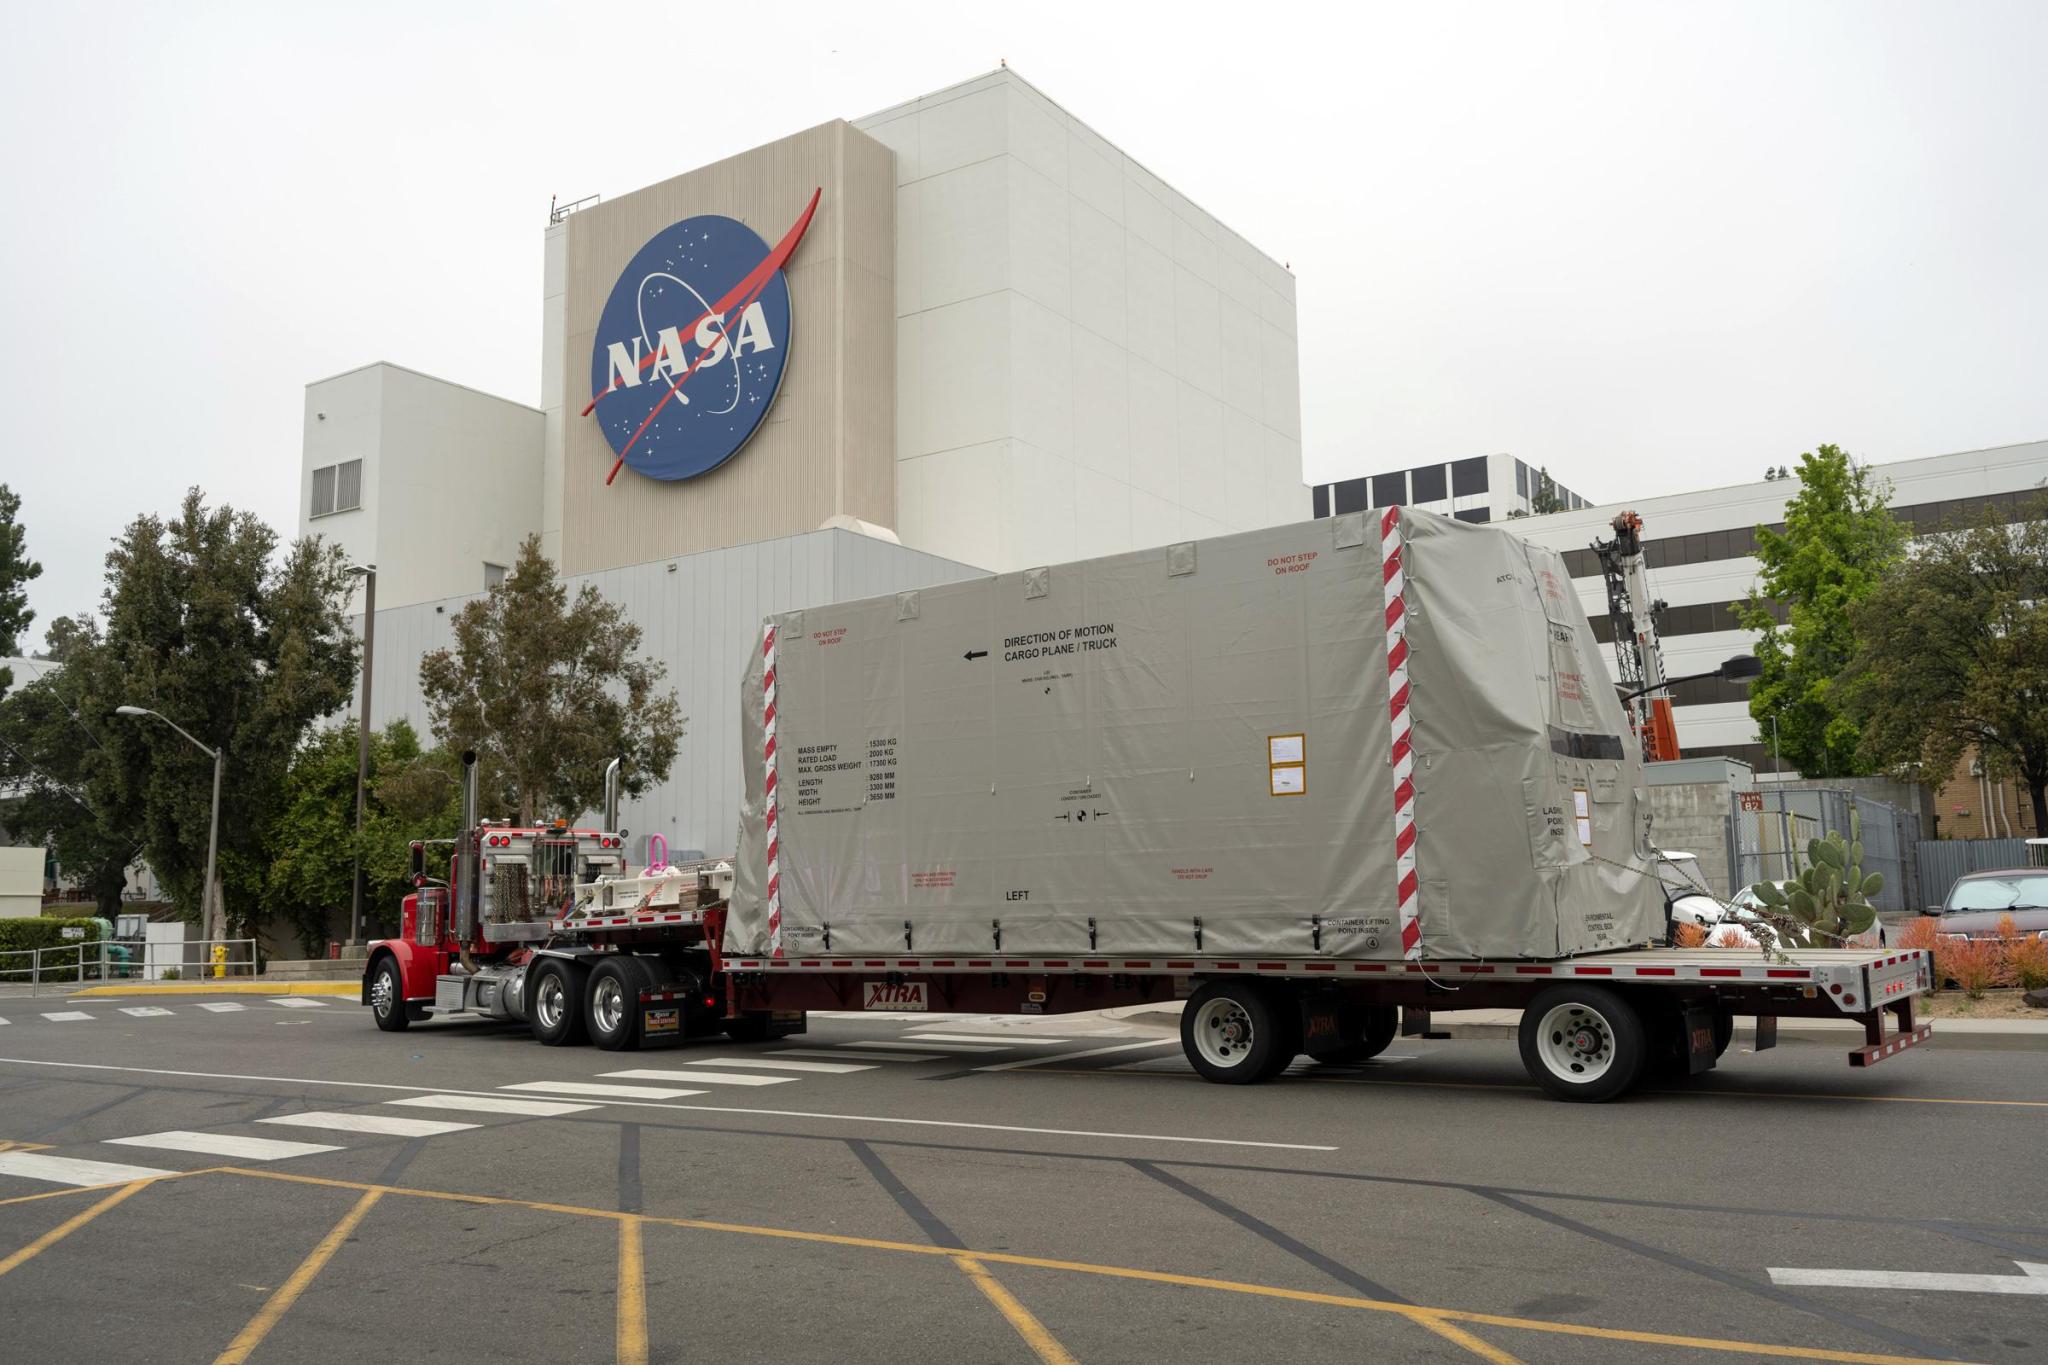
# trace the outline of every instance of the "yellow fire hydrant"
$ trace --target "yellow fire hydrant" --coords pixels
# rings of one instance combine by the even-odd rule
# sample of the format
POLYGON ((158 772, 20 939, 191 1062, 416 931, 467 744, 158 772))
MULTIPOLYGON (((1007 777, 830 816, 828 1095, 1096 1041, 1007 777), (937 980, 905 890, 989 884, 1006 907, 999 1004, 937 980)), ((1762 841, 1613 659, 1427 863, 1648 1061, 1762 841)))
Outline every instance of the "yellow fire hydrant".
POLYGON ((228 950, 225 944, 215 944, 211 950, 212 974, 215 978, 222 978, 227 975, 226 968, 228 957, 228 950))

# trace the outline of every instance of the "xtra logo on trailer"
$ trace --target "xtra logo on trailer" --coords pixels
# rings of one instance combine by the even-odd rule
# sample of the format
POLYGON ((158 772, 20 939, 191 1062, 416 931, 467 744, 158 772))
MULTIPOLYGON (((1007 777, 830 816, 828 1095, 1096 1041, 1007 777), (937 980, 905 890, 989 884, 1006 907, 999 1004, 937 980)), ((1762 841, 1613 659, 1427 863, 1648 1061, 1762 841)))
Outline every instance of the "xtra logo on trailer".
POLYGON ((591 363, 592 411, 617 457, 606 482, 625 464, 652 478, 674 482, 708 473, 738 452, 761 425, 783 379, 791 336, 791 304, 784 268, 816 212, 820 189, 773 250, 747 225, 717 214, 687 218, 656 235, 635 255, 614 286, 600 317, 591 363))

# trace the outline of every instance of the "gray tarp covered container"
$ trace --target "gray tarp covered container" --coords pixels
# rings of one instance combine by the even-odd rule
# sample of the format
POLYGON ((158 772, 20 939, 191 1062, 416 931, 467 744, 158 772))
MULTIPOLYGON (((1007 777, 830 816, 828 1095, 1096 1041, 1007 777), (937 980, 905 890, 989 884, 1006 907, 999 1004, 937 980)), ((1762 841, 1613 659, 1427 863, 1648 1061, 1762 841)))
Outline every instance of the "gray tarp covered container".
POLYGON ((743 688, 746 789, 725 950, 745 954, 840 952, 1246 955, 1400 958, 1405 899, 1424 958, 1545 958, 1638 945, 1663 932, 1640 755, 1560 556, 1502 531, 1407 511, 1351 515, 774 616, 743 688))

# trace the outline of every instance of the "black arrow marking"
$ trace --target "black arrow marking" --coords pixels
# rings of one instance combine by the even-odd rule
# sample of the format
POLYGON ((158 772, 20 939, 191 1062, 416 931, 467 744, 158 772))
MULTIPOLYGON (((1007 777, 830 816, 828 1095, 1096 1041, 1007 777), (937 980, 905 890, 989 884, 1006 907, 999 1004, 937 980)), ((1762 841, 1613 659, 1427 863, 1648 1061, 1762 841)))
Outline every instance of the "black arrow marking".
POLYGON ((984 650, 980 651, 969 650, 962 656, 965 660, 970 661, 987 656, 988 651, 984 650))

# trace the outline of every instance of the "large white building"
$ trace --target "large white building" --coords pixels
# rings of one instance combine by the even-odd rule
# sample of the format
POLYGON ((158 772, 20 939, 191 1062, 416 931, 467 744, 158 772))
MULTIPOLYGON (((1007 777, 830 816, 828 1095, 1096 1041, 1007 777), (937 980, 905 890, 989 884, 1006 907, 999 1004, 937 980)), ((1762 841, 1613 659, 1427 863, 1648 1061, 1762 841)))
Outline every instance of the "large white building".
MULTIPOLYGON (((1623 509, 1640 513, 1653 596, 1666 603, 1660 629, 1667 675, 1678 677, 1711 671, 1728 658, 1753 650, 1756 636, 1738 627, 1730 605, 1744 599, 1758 576, 1754 531, 1759 525, 1782 531, 1786 505, 1801 485, 1792 477, 1584 507, 1513 522, 1517 534, 1563 553, 1584 608, 1605 648, 1610 673, 1616 674, 1604 581, 1592 541, 1612 536, 1610 522, 1623 509)), ((1976 520, 1987 506, 2004 514, 2048 490, 2048 440, 1875 465, 1871 471, 1891 486, 1891 506, 1918 533, 1960 518, 1976 520)), ((1747 707, 1748 683, 1709 679, 1674 687, 1674 710, 1681 748, 1688 757, 1726 756, 1746 761, 1760 773, 1773 770, 1773 757, 1747 707)), ((1316 516, 1331 511, 1318 496, 1316 516)))
POLYGON ((593 582, 644 626, 647 650, 666 664, 691 724, 673 772, 624 813, 636 836, 660 832, 673 848, 728 849, 736 821, 738 680, 766 613, 1303 519, 1294 282, 1289 272, 1016 75, 1005 69, 851 122, 837 120, 627 194, 565 206, 546 227, 541 280, 542 390, 530 406, 378 363, 307 386, 299 532, 326 535, 378 571, 372 723, 426 719, 416 680, 420 653, 450 643, 453 613, 491 583, 531 533, 572 583, 593 582))

